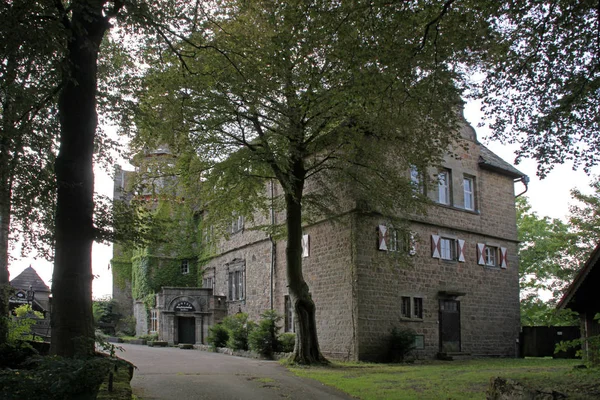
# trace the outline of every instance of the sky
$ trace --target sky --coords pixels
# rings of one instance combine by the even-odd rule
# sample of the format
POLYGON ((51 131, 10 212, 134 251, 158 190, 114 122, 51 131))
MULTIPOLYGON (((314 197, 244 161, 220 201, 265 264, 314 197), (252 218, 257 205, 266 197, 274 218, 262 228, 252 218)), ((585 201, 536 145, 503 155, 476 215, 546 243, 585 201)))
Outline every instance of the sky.
MULTIPOLYGON (((584 173, 583 170, 573 171, 571 165, 558 165, 551 171, 545 179, 541 180, 536 176, 536 162, 531 160, 523 160, 516 168, 531 178, 526 195, 529 199, 533 209, 539 216, 548 216, 552 218, 564 218, 568 213, 568 206, 571 201, 570 189, 577 188, 585 192, 590 192, 589 187, 592 178, 584 173)), ((96 277, 93 282, 93 298, 102 298, 112 295, 112 278, 110 268, 110 260, 112 256, 112 246, 94 243, 92 254, 92 263, 93 273, 96 277)), ((514 156, 515 147, 503 145, 497 142, 491 142, 485 138, 489 130, 477 126, 481 119, 478 103, 471 102, 466 105, 464 114, 468 122, 475 127, 479 141, 483 143, 491 150, 508 162, 514 164, 514 156)), ((9 267, 10 279, 14 278, 23 270, 31 265, 46 283, 51 287, 52 265, 49 261, 30 258, 20 258, 12 261, 9 267)), ((113 183, 109 172, 95 168, 95 183, 97 192, 112 197, 113 183)), ((515 186, 515 194, 524 191, 524 186, 518 182, 515 186)), ((600 174, 598 166, 592 173, 600 174)))

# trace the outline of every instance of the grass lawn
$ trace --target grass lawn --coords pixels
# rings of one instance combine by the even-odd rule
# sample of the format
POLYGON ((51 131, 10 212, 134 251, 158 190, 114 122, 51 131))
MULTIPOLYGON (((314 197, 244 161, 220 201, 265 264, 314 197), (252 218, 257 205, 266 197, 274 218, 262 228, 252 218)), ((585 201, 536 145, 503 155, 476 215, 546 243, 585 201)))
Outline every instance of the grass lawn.
POLYGON ((480 359, 460 361, 433 361, 420 364, 335 363, 327 367, 306 367, 290 366, 289 369, 298 376, 311 378, 339 389, 357 398, 366 400, 373 399, 442 399, 446 400, 485 399, 488 386, 491 378, 499 376, 516 380, 531 387, 544 390, 555 390, 568 395, 570 399, 600 399, 600 369, 573 369, 575 365, 582 364, 579 360, 533 358, 531 359, 480 359))

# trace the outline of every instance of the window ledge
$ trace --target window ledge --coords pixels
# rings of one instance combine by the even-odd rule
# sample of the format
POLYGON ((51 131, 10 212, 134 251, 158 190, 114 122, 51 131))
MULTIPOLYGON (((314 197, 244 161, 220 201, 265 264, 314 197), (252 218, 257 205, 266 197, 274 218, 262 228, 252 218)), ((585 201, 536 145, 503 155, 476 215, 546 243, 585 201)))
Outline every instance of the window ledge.
POLYGON ((450 209, 456 211, 464 212, 470 214, 477 215, 481 215, 481 214, 480 210, 470 210, 462 208, 452 205, 440 203, 434 201, 433 203, 438 206, 443 208, 450 209))

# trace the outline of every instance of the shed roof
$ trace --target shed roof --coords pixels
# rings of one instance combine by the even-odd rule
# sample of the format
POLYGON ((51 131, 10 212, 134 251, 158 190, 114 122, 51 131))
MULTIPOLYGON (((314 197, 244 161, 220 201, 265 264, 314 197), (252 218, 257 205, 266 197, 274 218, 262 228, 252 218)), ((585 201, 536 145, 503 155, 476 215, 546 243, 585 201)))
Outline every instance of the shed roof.
POLYGON ((33 291, 40 292, 50 292, 49 288, 44 282, 33 268, 30 266, 24 270, 17 276, 10 281, 10 285, 16 289, 28 290, 31 285, 33 291))
POLYGON ((597 295, 598 287, 600 283, 600 267, 597 265, 600 264, 600 242, 593 251, 585 264, 577 274, 558 303, 556 308, 561 309, 569 308, 574 311, 580 312, 587 311, 600 312, 600 296, 597 295))

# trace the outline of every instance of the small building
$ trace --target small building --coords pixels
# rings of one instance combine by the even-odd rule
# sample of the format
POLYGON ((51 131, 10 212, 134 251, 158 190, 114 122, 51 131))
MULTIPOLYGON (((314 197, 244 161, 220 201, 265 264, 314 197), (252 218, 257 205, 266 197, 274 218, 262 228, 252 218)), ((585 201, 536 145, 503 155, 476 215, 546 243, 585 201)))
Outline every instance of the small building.
POLYGON ((37 321, 33 328, 33 332, 37 336, 48 339, 50 338, 50 329, 51 293, 50 289, 31 266, 30 266, 10 281, 10 285, 15 291, 13 295, 9 298, 9 309, 11 312, 18 307, 27 304, 31 305, 33 311, 41 312, 44 318, 37 321))
POLYGON ((557 309, 570 309, 578 313, 580 317, 581 329, 582 337, 584 340, 582 347, 586 358, 595 364, 600 363, 600 346, 591 344, 589 339, 596 336, 600 342, 600 321, 594 317, 600 313, 600 297, 597 292, 600 285, 600 244, 598 244, 583 267, 577 274, 565 293, 557 305, 557 309))
POLYGON ((44 314, 44 316, 49 316, 51 299, 50 296, 50 289, 31 266, 30 266, 10 281, 10 286, 15 289, 15 293, 9 299, 10 310, 24 304, 31 304, 34 311, 38 311, 44 314))

